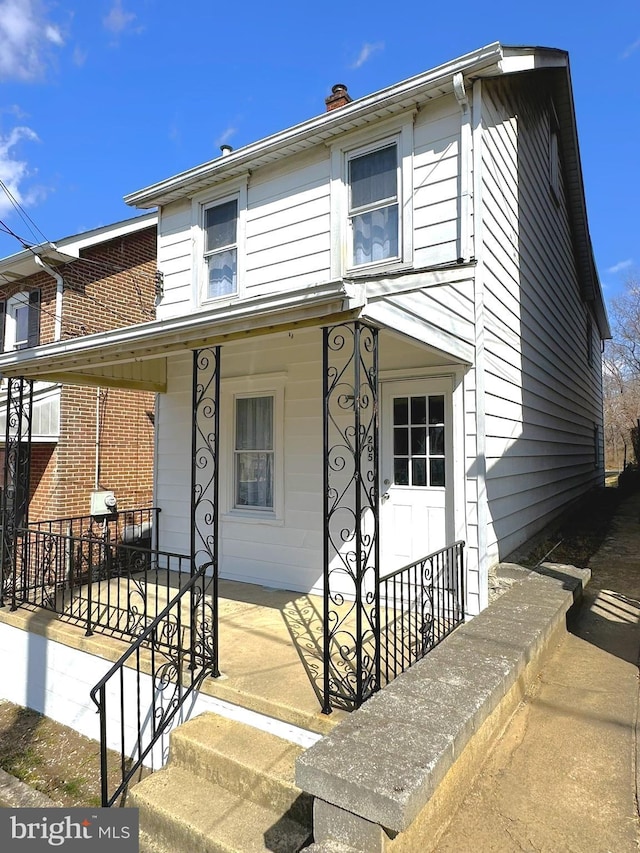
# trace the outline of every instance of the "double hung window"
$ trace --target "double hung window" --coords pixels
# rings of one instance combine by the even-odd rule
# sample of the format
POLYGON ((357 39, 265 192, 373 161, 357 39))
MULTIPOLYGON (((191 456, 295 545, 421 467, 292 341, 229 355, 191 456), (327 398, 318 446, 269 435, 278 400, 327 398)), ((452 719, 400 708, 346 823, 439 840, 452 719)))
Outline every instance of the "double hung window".
POLYGON ((213 299, 236 294, 238 289, 238 198, 205 206, 203 211, 204 219, 204 255, 206 263, 206 276, 205 299, 213 299))
POLYGON ((274 398, 272 394, 262 396, 236 397, 235 404, 234 486, 234 506, 238 509, 274 510, 274 398))
POLYGON ((0 351, 9 351, 13 349, 22 349, 38 345, 40 328, 40 290, 35 290, 28 292, 20 292, 5 300, 0 300, 0 351))
POLYGON ((351 265, 355 267, 398 258, 400 254, 399 215, 399 186, 398 147, 396 142, 375 150, 350 156, 348 160, 349 220, 351 236, 351 265))

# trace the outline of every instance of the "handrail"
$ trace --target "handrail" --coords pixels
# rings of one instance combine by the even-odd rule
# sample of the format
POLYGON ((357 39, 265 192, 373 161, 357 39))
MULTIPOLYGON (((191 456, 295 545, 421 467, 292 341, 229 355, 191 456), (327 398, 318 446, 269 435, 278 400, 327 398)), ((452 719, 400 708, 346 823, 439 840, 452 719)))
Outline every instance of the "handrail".
POLYGON ((130 781, 160 738, 165 734, 184 702, 208 675, 219 677, 217 646, 217 569, 214 562, 208 562, 195 571, 188 581, 92 689, 90 695, 100 715, 100 753, 102 806, 111 807, 126 790, 130 781), (108 741, 107 686, 111 697, 119 699, 112 722, 121 725, 117 741, 120 745, 120 782, 110 795, 108 788, 108 741), (150 653, 150 683, 146 684, 141 666, 141 653, 147 649, 150 653), (189 595, 188 617, 183 616, 183 602, 189 595), (135 656, 133 668, 125 666, 135 656), (134 722, 127 726, 126 713, 134 722), (211 582, 210 599, 206 588, 211 582), (213 567, 211 576, 205 573, 213 567))
POLYGON ((388 683, 423 657, 465 620, 464 541, 459 541, 400 568, 381 578, 378 585, 380 602, 380 687, 388 683))

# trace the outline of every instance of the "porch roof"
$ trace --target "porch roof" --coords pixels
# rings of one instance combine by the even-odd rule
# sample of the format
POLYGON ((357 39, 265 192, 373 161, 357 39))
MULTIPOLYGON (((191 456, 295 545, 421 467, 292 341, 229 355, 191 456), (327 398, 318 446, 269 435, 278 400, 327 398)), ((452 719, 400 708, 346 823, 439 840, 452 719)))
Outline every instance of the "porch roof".
POLYGON ((19 377, 80 385, 96 385, 162 392, 166 390, 166 356, 173 353, 185 352, 230 341, 301 327, 356 318, 365 304, 364 285, 340 280, 287 293, 280 293, 217 307, 191 315, 152 321, 137 325, 0 354, 0 376, 19 377))

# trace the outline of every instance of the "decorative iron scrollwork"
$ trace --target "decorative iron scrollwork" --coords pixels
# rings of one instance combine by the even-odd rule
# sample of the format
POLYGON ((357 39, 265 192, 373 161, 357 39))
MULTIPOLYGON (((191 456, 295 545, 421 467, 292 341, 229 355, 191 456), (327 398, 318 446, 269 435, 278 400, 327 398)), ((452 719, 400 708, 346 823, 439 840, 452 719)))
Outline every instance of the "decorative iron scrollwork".
POLYGON ((325 576, 324 687, 323 711, 328 714, 333 707, 352 709, 362 704, 379 686, 379 649, 378 600, 379 553, 378 472, 378 334, 376 329, 355 321, 323 329, 324 457, 324 572, 325 576))

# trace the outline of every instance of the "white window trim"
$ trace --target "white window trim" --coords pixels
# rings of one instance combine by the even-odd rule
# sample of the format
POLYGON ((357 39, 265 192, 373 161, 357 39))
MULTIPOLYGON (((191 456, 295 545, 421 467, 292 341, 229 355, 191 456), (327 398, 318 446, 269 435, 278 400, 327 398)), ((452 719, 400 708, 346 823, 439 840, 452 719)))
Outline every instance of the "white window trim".
POLYGON ((246 253, 245 247, 248 176, 244 175, 241 179, 225 185, 217 194, 210 190, 196 195, 192 198, 192 242, 193 246, 192 263, 192 303, 197 308, 205 308, 210 306, 236 302, 244 296, 245 288, 246 253), (204 213, 207 208, 233 200, 237 201, 238 214, 236 239, 237 253, 237 262, 236 277, 237 289, 235 293, 211 298, 207 296, 208 276, 208 268, 205 256, 205 242, 204 213))
POLYGON ((27 343, 28 338, 29 314, 31 310, 30 301, 30 294, 26 291, 22 291, 14 294, 6 300, 4 323, 5 321, 4 336, 4 351, 9 352, 17 349, 17 322, 15 313, 17 308, 27 308, 27 343))
POLYGON ((221 439, 220 498, 220 517, 223 522, 259 523, 280 526, 284 525, 284 404, 286 372, 246 377, 225 378, 221 382, 221 414, 220 435, 221 439), (236 398, 271 395, 274 399, 273 414, 274 463, 273 510, 257 508, 235 508, 235 422, 236 398))
POLYGON ((377 125, 378 133, 374 138, 370 129, 357 131, 342 139, 340 143, 331 147, 331 220, 332 224, 331 265, 331 274, 333 278, 364 276, 386 269, 410 268, 413 263, 413 126, 414 114, 407 120, 406 116, 401 123, 396 119, 377 125), (392 259, 354 266, 351 262, 351 252, 349 219, 349 188, 348 177, 349 159, 386 147, 395 142, 397 146, 399 176, 398 187, 399 238, 399 256, 392 259))

